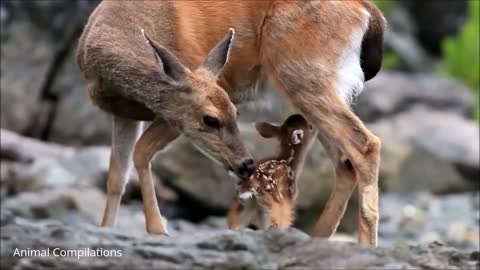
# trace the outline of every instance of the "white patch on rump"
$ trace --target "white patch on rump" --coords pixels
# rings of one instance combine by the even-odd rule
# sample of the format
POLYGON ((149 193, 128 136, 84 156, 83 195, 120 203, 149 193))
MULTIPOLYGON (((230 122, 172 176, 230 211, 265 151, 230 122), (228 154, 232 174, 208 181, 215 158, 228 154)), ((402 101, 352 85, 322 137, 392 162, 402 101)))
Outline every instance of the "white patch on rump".
POLYGON ((359 94, 363 90, 364 82, 364 75, 360 63, 361 46, 364 35, 368 28, 369 14, 362 13, 364 16, 364 23, 356 29, 353 30, 350 37, 350 43, 343 49, 345 50, 337 66, 337 89, 338 93, 348 104, 352 102, 353 98, 359 94))

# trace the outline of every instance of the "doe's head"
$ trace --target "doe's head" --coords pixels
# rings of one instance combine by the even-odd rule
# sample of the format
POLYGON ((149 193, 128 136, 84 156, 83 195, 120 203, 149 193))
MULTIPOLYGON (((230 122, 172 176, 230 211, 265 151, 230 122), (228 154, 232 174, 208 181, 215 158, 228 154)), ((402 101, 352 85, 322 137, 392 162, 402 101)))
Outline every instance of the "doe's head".
POLYGON ((219 86, 217 82, 225 64, 228 60, 235 32, 231 28, 222 40, 213 47, 202 64, 194 70, 189 69, 167 49, 152 40, 144 33, 145 38, 152 47, 158 67, 157 74, 161 82, 162 91, 169 91, 168 100, 161 109, 163 116, 205 154, 234 172, 241 178, 247 178, 255 171, 255 165, 251 155, 246 149, 241 139, 236 121, 238 116, 237 110, 224 89, 219 86))
POLYGON ((280 142, 282 147, 307 149, 311 144, 317 136, 318 132, 302 115, 298 114, 294 114, 287 118, 281 126, 279 126, 265 122, 255 123, 255 126, 260 135, 265 138, 277 138, 280 142))

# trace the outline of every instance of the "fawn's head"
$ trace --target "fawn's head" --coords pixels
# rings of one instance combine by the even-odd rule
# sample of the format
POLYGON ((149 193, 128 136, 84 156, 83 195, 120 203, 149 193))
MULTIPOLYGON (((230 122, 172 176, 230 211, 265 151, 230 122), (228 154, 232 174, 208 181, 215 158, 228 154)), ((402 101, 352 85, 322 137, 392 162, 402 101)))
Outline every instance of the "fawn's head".
POLYGON ((242 142, 236 122, 238 114, 237 110, 224 89, 219 86, 217 82, 224 66, 227 62, 234 35, 234 30, 230 29, 224 38, 211 50, 203 63, 196 70, 191 70, 184 66, 170 51, 144 35, 153 50, 159 69, 158 76, 162 83, 162 91, 169 91, 168 100, 162 110, 163 116, 205 154, 224 165, 228 169, 233 170, 240 178, 248 178, 255 169, 254 161, 242 142))
POLYGON ((298 154, 298 151, 306 151, 310 146, 318 134, 316 129, 300 114, 294 114, 287 118, 281 126, 274 125, 266 122, 260 122, 255 124, 255 126, 260 135, 265 138, 276 138, 280 141, 281 151, 284 151, 294 149, 298 154))

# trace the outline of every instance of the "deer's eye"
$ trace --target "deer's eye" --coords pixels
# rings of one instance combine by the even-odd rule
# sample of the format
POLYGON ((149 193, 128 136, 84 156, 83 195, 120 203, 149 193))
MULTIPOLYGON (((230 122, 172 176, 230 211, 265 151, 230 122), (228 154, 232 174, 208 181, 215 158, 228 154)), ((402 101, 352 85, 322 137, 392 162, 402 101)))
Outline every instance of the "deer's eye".
POLYGON ((311 132, 313 130, 313 126, 310 124, 309 123, 308 127, 311 132))
POLYGON ((220 122, 217 118, 213 117, 206 115, 208 116, 204 116, 203 121, 206 126, 211 128, 218 129, 221 127, 220 122))

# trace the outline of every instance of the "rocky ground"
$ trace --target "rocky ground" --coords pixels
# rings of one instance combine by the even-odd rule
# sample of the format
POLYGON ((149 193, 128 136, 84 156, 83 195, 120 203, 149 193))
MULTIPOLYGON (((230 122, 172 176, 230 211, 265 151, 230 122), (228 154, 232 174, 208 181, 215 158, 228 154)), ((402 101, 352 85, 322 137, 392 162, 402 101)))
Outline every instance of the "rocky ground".
POLYGON ((321 239, 311 239, 304 233, 295 229, 283 230, 273 229, 265 232, 246 230, 238 232, 214 229, 199 229, 189 233, 185 232, 174 237, 136 236, 119 231, 89 226, 65 226, 55 222, 34 223, 15 217, 3 212, 1 223, 1 269, 35 269, 58 268, 68 269, 75 268, 104 269, 237 269, 340 269, 479 269, 479 251, 469 253, 461 252, 437 242, 424 246, 404 246, 385 248, 372 248, 351 243, 328 241, 321 239), (83 250, 87 248, 95 250, 121 250, 121 256, 107 257, 64 257, 60 256, 30 257, 11 256, 18 249, 50 249, 52 255, 55 248, 62 250, 83 250))

